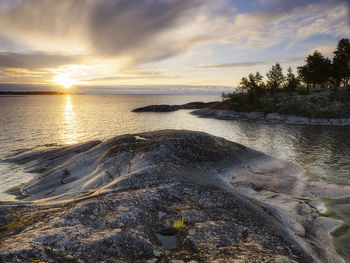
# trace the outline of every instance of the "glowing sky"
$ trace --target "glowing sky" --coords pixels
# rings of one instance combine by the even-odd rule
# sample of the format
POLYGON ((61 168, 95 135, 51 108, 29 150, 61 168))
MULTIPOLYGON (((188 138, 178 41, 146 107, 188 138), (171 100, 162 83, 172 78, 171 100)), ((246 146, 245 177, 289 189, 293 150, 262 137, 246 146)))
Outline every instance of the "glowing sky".
POLYGON ((89 92, 133 93, 204 92, 219 93, 230 89, 238 84, 241 77, 257 70, 264 73, 276 62, 280 62, 285 70, 290 65, 294 70, 312 50, 319 49, 325 56, 331 56, 339 39, 350 36, 349 1, 323 0, 158 0, 0 0, 0 90, 26 90, 53 89, 58 86, 75 86, 75 90, 89 92))

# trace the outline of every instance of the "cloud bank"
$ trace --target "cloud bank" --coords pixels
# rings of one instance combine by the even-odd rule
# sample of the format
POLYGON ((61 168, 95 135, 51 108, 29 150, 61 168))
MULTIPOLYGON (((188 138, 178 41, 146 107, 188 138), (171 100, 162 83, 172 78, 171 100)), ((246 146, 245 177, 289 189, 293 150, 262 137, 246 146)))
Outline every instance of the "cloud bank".
MULTIPOLYGON (((176 75, 185 82, 186 77, 193 82, 205 81, 208 76, 204 74, 188 76, 188 68, 196 69, 196 72, 218 69, 238 70, 262 65, 274 60, 273 56, 278 53, 281 61, 288 61, 288 57, 306 53, 315 47, 315 39, 321 39, 319 45, 330 51, 335 43, 335 39, 350 36, 349 0, 297 0, 293 1, 277 0, 242 1, 220 0, 34 0, 1 0, 0 5, 0 82, 22 82, 33 81, 47 83, 52 75, 62 73, 65 67, 72 65, 88 65, 91 71, 75 75, 87 80, 95 81, 117 82, 121 80, 143 80, 146 76, 145 72, 155 72, 160 68, 163 74, 149 74, 149 78, 173 81, 176 75), (96 75, 90 76, 93 69, 96 75), (269 47, 276 49, 268 52, 269 47), (263 55, 255 57, 258 52, 263 55)), ((228 84, 230 75, 218 75, 217 79, 225 78, 228 84)))

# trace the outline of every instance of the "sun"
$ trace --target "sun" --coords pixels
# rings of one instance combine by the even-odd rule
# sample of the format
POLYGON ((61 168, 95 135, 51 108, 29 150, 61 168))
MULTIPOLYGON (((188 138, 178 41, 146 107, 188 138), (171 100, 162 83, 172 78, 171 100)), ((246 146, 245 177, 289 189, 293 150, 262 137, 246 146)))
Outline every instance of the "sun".
POLYGON ((53 82, 67 89, 71 88, 72 86, 73 85, 78 83, 74 80, 70 78, 69 74, 65 73, 62 73, 55 76, 52 81, 53 82))

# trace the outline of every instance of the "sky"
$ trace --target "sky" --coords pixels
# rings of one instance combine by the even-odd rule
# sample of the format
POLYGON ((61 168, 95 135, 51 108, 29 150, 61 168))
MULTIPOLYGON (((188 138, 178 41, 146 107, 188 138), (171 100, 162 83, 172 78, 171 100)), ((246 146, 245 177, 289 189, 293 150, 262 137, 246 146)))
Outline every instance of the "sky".
POLYGON ((281 63, 285 73, 290 65, 295 72, 297 66, 302 65, 306 56, 317 49, 330 59, 339 39, 350 37, 350 4, 349 0, 168 0, 0 0, 0 90, 19 91, 26 90, 57 90, 66 89, 78 92, 99 93, 209 93, 218 94, 232 90, 238 86, 241 78, 257 70, 265 75, 274 63, 281 63))

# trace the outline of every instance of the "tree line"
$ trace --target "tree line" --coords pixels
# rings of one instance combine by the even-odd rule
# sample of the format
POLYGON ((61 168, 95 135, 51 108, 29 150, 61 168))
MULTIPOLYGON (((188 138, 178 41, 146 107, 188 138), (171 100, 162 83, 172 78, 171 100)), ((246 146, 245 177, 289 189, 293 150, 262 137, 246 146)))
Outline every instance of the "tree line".
POLYGON ((247 95, 253 101, 263 94, 270 93, 273 97, 280 91, 291 92, 299 90, 308 93, 312 90, 319 89, 329 89, 335 91, 344 88, 349 88, 350 72, 350 44, 349 39, 344 38, 339 41, 336 49, 333 53, 334 55, 332 60, 323 56, 319 51, 315 51, 305 59, 305 64, 297 68, 297 75, 295 75, 290 67, 288 68, 286 77, 283 73, 283 70, 280 64, 276 63, 266 74, 267 79, 266 84, 263 80, 263 76, 258 71, 254 74, 252 73, 247 76, 242 78, 237 91, 235 93, 222 95, 224 99, 228 99, 238 93, 247 95))

